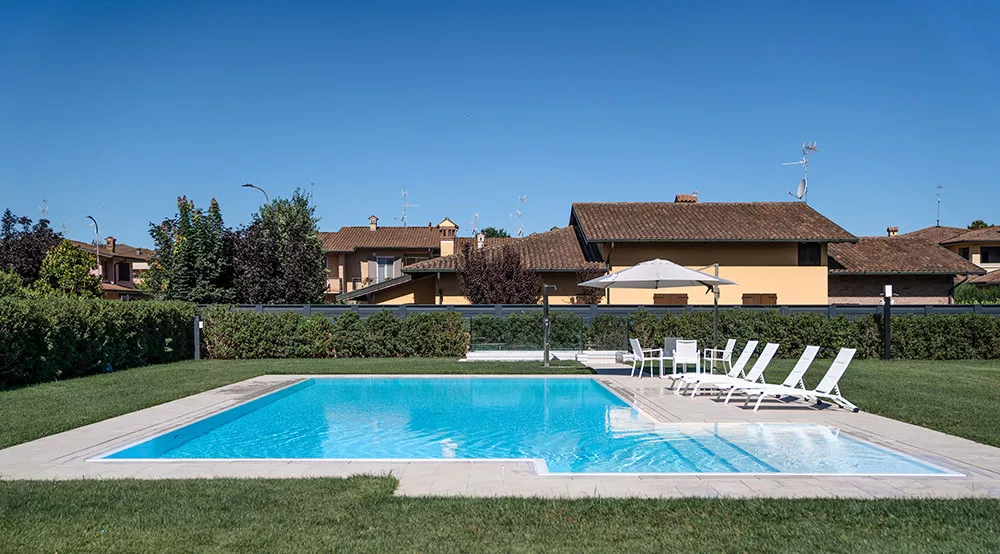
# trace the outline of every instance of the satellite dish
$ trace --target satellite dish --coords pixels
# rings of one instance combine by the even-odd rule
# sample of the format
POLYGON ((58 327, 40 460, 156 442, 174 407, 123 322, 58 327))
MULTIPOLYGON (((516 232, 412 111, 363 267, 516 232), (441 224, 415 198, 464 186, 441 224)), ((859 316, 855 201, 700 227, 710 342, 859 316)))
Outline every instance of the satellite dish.
POLYGON ((799 200, 803 198, 807 191, 807 181, 804 179, 802 179, 799 184, 797 188, 796 196, 799 200))

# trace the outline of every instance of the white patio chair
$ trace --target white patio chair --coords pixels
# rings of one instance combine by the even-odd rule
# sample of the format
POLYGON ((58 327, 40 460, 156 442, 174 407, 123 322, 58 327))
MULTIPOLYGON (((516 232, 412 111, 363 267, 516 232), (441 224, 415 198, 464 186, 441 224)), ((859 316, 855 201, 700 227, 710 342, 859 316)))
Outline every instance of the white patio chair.
MULTIPOLYGON (((802 378, 818 354, 820 347, 810 345, 805 348, 802 354, 791 371, 780 386, 787 387, 798 388, 805 391, 805 386, 802 378)), ((731 386, 724 402, 728 404, 732 396, 736 392, 744 392, 750 389, 760 389, 761 385, 756 383, 745 382, 747 383, 731 386)))
POLYGON ((845 399, 842 395, 839 388, 839 381, 856 353, 856 349, 842 348, 825 375, 814 390, 806 390, 778 385, 763 386, 746 391, 748 402, 752 394, 758 396, 754 411, 758 410, 763 399, 770 396, 790 396, 807 400, 814 401, 818 404, 822 400, 828 400, 854 412, 860 411, 857 407, 845 399))
MULTIPOLYGON (((676 347, 671 356, 673 369, 673 374, 676 375, 679 364, 685 373, 687 369, 687 365, 691 364, 695 364, 696 373, 701 373, 701 356, 698 350, 696 340, 677 340, 676 347)), ((663 377, 662 364, 661 366, 661 377, 663 377)))
POLYGON ((721 362, 725 373, 732 368, 732 356, 737 340, 730 338, 723 349, 707 348, 703 349, 703 362, 709 362, 711 371, 714 372, 717 362, 721 362))
MULTIPOLYGON (((736 361, 731 367, 727 375, 733 378, 737 378, 742 377, 746 366, 756 349, 759 343, 755 340, 749 340, 740 355, 736 361)), ((683 389, 690 385, 692 385, 703 379, 708 379, 721 377, 719 375, 701 374, 681 374, 672 377, 675 381, 676 387, 675 393, 680 394, 683 389)), ((671 378, 671 376, 666 377, 671 378)))
POLYGON ((663 368, 662 349, 642 349, 638 339, 630 338, 629 341, 633 356, 633 364, 631 376, 635 376, 636 369, 638 368, 640 379, 646 362, 650 362, 650 376, 654 374, 653 362, 660 361, 660 373, 663 374, 663 368))

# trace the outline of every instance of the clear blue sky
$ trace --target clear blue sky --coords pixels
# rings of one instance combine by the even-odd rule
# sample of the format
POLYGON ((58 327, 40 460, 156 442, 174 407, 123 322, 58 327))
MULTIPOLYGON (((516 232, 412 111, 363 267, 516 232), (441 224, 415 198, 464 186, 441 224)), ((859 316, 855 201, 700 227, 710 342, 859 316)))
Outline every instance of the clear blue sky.
POLYGON ((944 185, 943 224, 964 225, 976 218, 998 221, 1000 138, 1000 2, 773 3, 741 2, 359 2, 345 3, 0 1, 0 187, 4 206, 35 218, 44 199, 55 227, 77 239, 93 237, 85 215, 98 217, 103 234, 148 247, 147 223, 173 213, 175 197, 184 193, 201 205, 216 196, 230 225, 244 223, 263 197, 238 185, 251 181, 278 197, 313 181, 322 230, 364 224, 373 212, 389 225, 399 214, 403 186, 410 192, 410 224, 425 224, 449 216, 467 231, 474 212, 482 224, 515 229, 516 196, 527 195, 524 223, 527 233, 567 224, 570 201, 672 200, 675 193, 699 190, 703 201, 786 200, 802 174, 779 163, 799 159, 802 140, 818 140, 820 149, 810 165, 810 204, 856 234, 881 234, 890 223, 907 230, 935 223, 935 186, 944 185))

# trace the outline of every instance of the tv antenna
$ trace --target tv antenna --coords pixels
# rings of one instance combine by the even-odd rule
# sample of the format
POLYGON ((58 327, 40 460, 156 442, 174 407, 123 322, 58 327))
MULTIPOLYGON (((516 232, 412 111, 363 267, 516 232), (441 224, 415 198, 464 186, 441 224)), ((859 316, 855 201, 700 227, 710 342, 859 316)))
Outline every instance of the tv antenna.
POLYGON ((40 214, 42 219, 45 219, 47 213, 49 209, 46 199, 43 199, 41 204, 39 207, 40 214))
POLYGON ((523 208, 526 204, 527 200, 526 196, 522 195, 518 195, 518 209, 510 215, 512 217, 516 216, 518 219, 518 230, 516 236, 519 237, 523 237, 523 208))
POLYGON ((937 200, 937 213, 936 226, 940 227, 940 215, 941 209, 943 185, 937 185, 937 190, 936 194, 937 200))
POLYGON ((480 213, 474 213, 472 221, 465 223, 472 226, 472 235, 475 236, 478 234, 478 222, 480 218, 480 213))
POLYGON ((803 157, 798 162, 786 162, 781 165, 802 165, 804 172, 804 177, 800 182, 795 193, 790 192, 787 194, 808 203, 808 171, 809 155, 818 152, 815 140, 811 144, 807 142, 803 143, 801 148, 803 157))
POLYGON ((396 220, 401 222, 403 227, 407 226, 406 225, 407 217, 407 209, 411 207, 419 207, 419 205, 409 204, 407 201, 408 194, 405 188, 402 191, 402 212, 400 218, 395 218, 396 220))

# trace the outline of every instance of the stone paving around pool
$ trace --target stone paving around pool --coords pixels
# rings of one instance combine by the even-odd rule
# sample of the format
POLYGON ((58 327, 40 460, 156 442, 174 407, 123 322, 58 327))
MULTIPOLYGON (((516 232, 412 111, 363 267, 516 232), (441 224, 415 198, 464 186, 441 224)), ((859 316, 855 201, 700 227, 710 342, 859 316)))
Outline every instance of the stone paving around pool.
POLYGON ((181 426, 307 378, 339 378, 335 376, 268 375, 238 383, 9 448, 0 451, 0 480, 28 479, 39 480, 135 478, 273 478, 340 477, 360 474, 396 476, 399 480, 398 495, 430 495, 570 497, 741 497, 948 498, 969 497, 1000 498, 1000 449, 868 413, 853 413, 837 408, 816 409, 804 403, 766 403, 757 414, 737 401, 727 406, 709 396, 676 396, 660 378, 631 378, 626 375, 554 376, 550 378, 595 378, 659 422, 765 422, 818 423, 837 427, 853 436, 933 463, 964 476, 892 477, 746 475, 639 475, 594 476, 538 475, 530 461, 503 462, 458 460, 401 462, 300 460, 164 461, 90 461, 99 456, 181 426))

